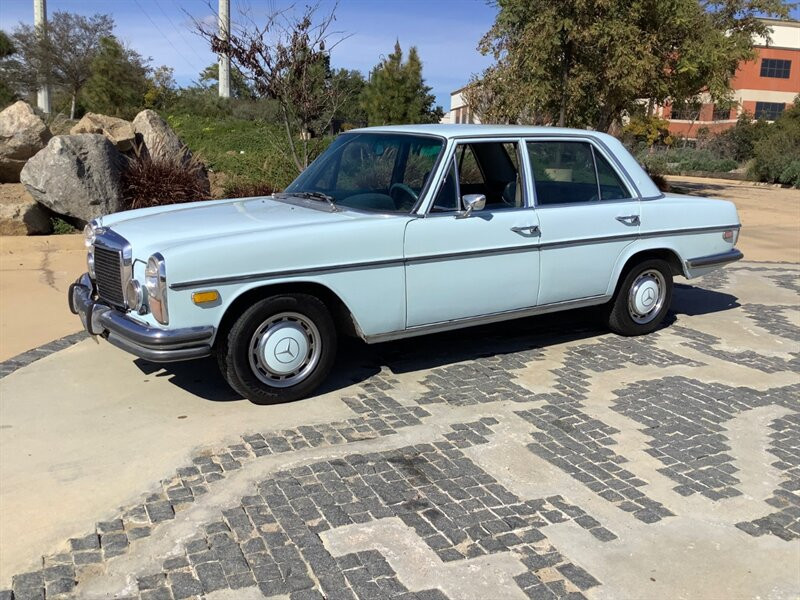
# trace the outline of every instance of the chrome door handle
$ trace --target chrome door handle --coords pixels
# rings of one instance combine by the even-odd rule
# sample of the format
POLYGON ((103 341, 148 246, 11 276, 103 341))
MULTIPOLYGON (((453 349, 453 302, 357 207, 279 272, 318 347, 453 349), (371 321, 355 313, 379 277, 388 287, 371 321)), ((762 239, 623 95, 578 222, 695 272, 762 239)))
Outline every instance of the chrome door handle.
POLYGON ((541 232, 538 225, 532 225, 530 226, 515 226, 510 228, 511 231, 516 233, 532 235, 537 235, 541 232))
POLYGON ((639 215, 631 215, 627 216, 619 216, 615 219, 626 225, 631 226, 636 226, 640 225, 640 219, 639 215))

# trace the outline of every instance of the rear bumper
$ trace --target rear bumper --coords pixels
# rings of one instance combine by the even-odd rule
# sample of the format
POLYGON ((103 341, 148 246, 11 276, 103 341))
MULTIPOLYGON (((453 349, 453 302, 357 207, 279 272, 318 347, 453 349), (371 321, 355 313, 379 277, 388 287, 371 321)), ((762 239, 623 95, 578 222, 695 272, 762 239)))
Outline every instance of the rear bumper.
POLYGON ((743 253, 737 249, 734 248, 726 252, 712 255, 708 255, 687 260, 686 262, 688 269, 696 269, 723 266, 723 265, 737 261, 743 258, 743 253))
POLYGON ((130 318, 120 311, 94 299, 94 286, 87 273, 69 287, 68 300, 70 311, 79 316, 87 332, 91 335, 100 335, 116 346, 132 354, 153 362, 171 362, 204 357, 210 354, 214 330, 212 326, 177 329, 161 329, 145 325, 130 318))

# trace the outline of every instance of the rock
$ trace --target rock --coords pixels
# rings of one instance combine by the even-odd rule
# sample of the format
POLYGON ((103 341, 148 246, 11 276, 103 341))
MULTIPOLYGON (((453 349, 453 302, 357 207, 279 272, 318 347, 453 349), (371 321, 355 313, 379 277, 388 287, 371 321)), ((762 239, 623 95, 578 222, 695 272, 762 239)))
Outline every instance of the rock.
POLYGON ((20 182, 20 173, 27 160, 43 148, 51 137, 50 131, 42 120, 33 110, 30 105, 23 101, 18 101, 0 112, 0 183, 20 182))
POLYGON ((119 151, 126 152, 132 149, 135 139, 135 132, 132 124, 124 119, 93 113, 87 113, 76 125, 71 128, 70 134, 74 135, 87 133, 96 134, 101 134, 110 140, 119 151))
POLYGON ((51 213, 48 209, 36 202, 21 184, 2 184, 0 188, 0 235, 24 235, 47 234, 52 233, 51 213))
POLYGON ((210 184, 207 170, 203 164, 193 158, 191 152, 170 127, 155 111, 147 109, 137 114, 131 123, 137 135, 137 144, 140 140, 142 144, 141 150, 142 154, 156 161, 165 160, 177 165, 189 166, 196 175, 199 185, 208 194, 210 190, 210 184))
POLYGON ((191 152, 170 127, 155 111, 147 109, 137 114, 132 123, 135 133, 140 135, 145 150, 153 160, 163 159, 172 159, 179 156, 184 163, 191 159, 191 152))
POLYGON ((21 172, 20 179, 35 199, 56 213, 73 217, 85 222, 101 215, 116 212, 122 209, 120 178, 125 158, 104 135, 97 134, 54 136, 46 147, 29 160, 21 172))

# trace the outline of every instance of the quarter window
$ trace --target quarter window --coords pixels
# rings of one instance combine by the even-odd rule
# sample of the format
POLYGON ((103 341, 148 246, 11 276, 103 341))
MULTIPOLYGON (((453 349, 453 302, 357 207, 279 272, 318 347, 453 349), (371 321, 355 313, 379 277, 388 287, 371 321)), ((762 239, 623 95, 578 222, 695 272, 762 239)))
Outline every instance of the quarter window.
POLYGON ((780 78, 788 79, 790 76, 791 64, 791 60, 773 59, 765 58, 762 59, 760 73, 761 77, 780 78))
POLYGON ((528 142, 527 147, 535 184, 537 203, 541 205, 584 203, 606 200, 626 199, 632 197, 620 178, 605 158, 594 150, 590 144, 585 142, 528 142))
POLYGON ((755 113, 754 115, 756 119, 761 119, 773 121, 777 119, 782 113, 786 106, 782 103, 756 102, 755 113))

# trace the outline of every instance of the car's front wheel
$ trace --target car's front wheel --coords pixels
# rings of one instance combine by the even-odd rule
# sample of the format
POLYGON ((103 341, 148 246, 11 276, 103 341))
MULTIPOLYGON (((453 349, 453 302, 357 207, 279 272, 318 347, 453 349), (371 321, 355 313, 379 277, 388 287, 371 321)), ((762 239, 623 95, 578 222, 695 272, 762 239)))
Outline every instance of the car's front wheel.
POLYGON ((217 349, 217 356, 221 372, 233 389, 256 404, 271 404, 296 400, 308 396, 324 381, 334 363, 337 341, 336 330, 332 317, 322 301, 308 294, 282 294, 260 300, 244 311, 236 320, 221 340, 217 349))
POLYGON ((660 259, 649 259, 638 263, 628 270, 608 307, 607 320, 609 328, 616 333, 627 336, 647 334, 657 329, 665 317, 671 302, 673 286, 672 272, 669 263, 660 259))

